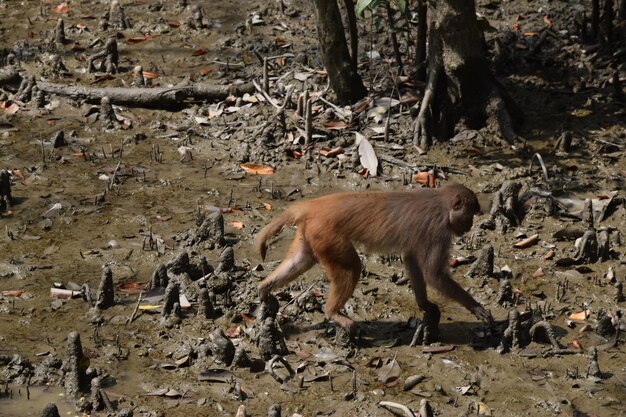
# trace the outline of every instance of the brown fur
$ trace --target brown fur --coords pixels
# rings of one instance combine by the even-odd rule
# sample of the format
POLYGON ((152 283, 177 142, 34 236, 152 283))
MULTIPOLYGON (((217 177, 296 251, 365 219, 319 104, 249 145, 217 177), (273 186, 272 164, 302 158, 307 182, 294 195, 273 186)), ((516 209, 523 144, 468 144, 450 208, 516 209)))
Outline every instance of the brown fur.
POLYGON ((280 265, 258 286, 262 300, 267 300, 272 289, 284 286, 318 263, 326 270, 330 285, 325 311, 328 318, 351 332, 353 321, 339 312, 354 291, 361 271, 361 263, 354 245, 362 245, 369 251, 402 254, 408 275, 411 281, 418 306, 428 314, 436 315, 438 323, 438 307, 427 300, 426 284, 432 285, 440 292, 458 302, 482 320, 491 320, 491 315, 451 278, 447 270, 451 237, 460 236, 471 229, 474 215, 481 211, 475 194, 463 185, 450 184, 438 189, 422 189, 414 191, 386 192, 350 192, 333 194, 293 204, 261 230, 257 236, 256 244, 261 256, 265 258, 268 241, 280 232, 284 226, 297 226, 296 234, 287 255, 280 265))

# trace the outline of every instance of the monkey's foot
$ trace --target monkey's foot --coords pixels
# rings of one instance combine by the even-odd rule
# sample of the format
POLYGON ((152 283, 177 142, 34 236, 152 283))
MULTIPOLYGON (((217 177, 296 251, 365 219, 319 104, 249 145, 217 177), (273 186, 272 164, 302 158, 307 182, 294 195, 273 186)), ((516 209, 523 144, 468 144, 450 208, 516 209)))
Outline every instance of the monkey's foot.
POLYGON ((440 318, 440 311, 436 305, 432 304, 429 310, 425 311, 423 319, 416 328, 414 335, 410 343, 411 347, 418 345, 428 345, 437 341, 438 340, 439 332, 438 326, 440 318))

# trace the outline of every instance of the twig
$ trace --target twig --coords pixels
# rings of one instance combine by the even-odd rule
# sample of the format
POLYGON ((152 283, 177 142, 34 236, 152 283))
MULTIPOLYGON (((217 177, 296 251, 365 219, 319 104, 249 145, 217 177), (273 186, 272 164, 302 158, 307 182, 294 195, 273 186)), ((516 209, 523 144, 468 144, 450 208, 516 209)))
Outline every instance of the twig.
POLYGON ((132 314, 127 320, 126 324, 128 325, 129 324, 133 322, 134 320, 138 311, 142 298, 143 293, 140 293, 137 301, 136 305, 132 314))
POLYGON ((281 312, 285 310, 286 307, 292 304, 301 296, 305 293, 311 290, 319 281, 320 280, 317 280, 307 288, 299 293, 283 306, 280 310, 281 312))

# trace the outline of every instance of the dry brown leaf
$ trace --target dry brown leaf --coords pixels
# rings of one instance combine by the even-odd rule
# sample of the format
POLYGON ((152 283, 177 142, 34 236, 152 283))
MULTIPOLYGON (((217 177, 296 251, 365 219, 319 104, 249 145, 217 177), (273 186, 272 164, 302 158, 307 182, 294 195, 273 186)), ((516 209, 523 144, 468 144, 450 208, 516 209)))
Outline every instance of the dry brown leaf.
POLYGON ((54 12, 58 14, 63 14, 68 13, 69 9, 69 6, 67 2, 63 2, 54 7, 54 12))
POLYGON ((419 172, 415 174, 413 178, 414 182, 425 185, 429 188, 434 188, 435 186, 435 176, 432 174, 428 172, 419 172))
POLYGON ((231 224, 229 225, 237 229, 243 229, 244 227, 244 223, 240 221, 232 221, 228 223, 231 224))
POLYGON ((192 56, 200 56, 204 55, 208 53, 208 50, 201 48, 199 49, 197 49, 192 52, 192 56))
POLYGON ((272 205, 268 203, 262 203, 265 209, 265 210, 270 211, 272 211, 272 205))
POLYGON ((572 313, 568 316, 569 320, 580 322, 584 322, 591 312, 588 310, 585 311, 580 311, 572 313))
POLYGON ((250 163, 243 163, 239 166, 244 169, 247 173, 259 175, 270 175, 274 173, 274 168, 270 166, 256 164, 250 163))
POLYGON ((323 124, 324 128, 328 130, 342 130, 347 128, 348 124, 345 122, 341 120, 337 119, 333 119, 331 120, 325 121, 323 124))
POLYGON ((378 371, 377 379, 384 384, 388 384, 393 382, 397 380, 401 372, 401 369, 398 363, 395 359, 392 359, 378 371))
POLYGON ((26 291, 20 290, 7 290, 2 292, 2 295, 6 297, 19 297, 26 291))

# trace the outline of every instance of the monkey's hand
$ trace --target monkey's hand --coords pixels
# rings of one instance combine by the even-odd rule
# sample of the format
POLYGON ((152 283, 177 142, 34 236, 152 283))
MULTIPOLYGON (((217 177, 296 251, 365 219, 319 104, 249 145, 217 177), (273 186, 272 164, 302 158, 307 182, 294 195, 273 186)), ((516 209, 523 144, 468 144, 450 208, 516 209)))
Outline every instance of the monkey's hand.
POLYGON ((490 311, 485 309, 482 305, 478 304, 476 306, 472 307, 471 311, 474 316, 483 321, 490 326, 492 326, 494 322, 494 320, 492 316, 490 311))

